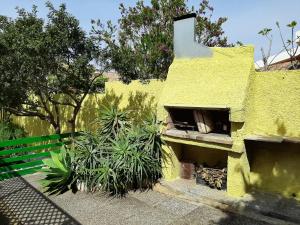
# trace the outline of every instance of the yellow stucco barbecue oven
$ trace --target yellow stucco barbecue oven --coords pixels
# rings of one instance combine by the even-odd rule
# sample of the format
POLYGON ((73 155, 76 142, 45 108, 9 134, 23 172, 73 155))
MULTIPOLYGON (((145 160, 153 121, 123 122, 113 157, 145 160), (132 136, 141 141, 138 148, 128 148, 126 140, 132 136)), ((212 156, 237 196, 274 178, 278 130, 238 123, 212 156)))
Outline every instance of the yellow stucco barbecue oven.
MULTIPOLYGON (((197 44, 194 39, 194 16, 187 16, 174 21, 174 44, 175 58, 169 69, 166 81, 151 80, 148 84, 143 84, 136 80, 127 85, 119 81, 107 82, 105 88, 105 94, 96 94, 88 96, 78 117, 78 130, 85 129, 97 116, 96 106, 106 99, 118 99, 120 107, 134 109, 140 114, 156 107, 159 120, 163 121, 162 132, 162 137, 167 144, 164 148, 172 157, 164 163, 164 179, 169 180, 177 179, 180 175, 180 164, 183 160, 211 165, 219 164, 227 168, 227 193, 232 196, 242 196, 252 188, 277 193, 300 200, 300 85, 300 70, 287 71, 256 72, 254 68, 254 48, 250 46, 223 48, 216 47, 210 48, 197 44), (204 120, 198 117, 202 115, 209 118, 210 122, 201 124, 204 120), (131 99, 137 96, 139 100, 134 106, 131 99), (219 115, 223 118, 220 124, 219 115)), ((52 132, 47 123, 39 122, 34 118, 24 117, 16 117, 15 121, 24 126, 29 135, 46 135, 52 132)), ((67 121, 62 120, 63 131, 69 130, 67 121)))

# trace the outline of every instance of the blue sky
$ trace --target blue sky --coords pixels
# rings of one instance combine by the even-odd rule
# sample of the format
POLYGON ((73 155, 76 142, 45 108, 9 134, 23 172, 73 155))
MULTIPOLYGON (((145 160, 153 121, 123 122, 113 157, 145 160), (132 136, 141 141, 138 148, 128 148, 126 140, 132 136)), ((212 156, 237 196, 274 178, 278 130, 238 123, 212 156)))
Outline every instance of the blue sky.
MULTIPOLYGON (((245 44, 251 44, 255 45, 255 59, 261 59, 260 48, 267 45, 266 40, 257 34, 259 30, 265 27, 273 28, 273 34, 274 38, 273 45, 273 53, 276 53, 282 49, 282 45, 275 24, 277 20, 282 24, 284 35, 288 36, 288 31, 284 26, 294 19, 298 22, 297 30, 300 30, 300 18, 299 14, 300 4, 300 0, 287 0, 285 1, 279 0, 210 0, 210 4, 214 7, 213 19, 222 16, 228 17, 228 21, 224 25, 224 29, 231 42, 241 41, 245 44)), ((126 5, 134 5, 135 0, 128 0, 124 1, 120 0, 53 0, 52 2, 56 7, 61 3, 65 2, 69 11, 79 19, 82 27, 88 30, 90 27, 90 19, 101 19, 102 21, 111 20, 116 23, 120 15, 118 5, 122 2, 126 5)), ((0 14, 12 17, 16 16, 15 6, 19 6, 28 9, 34 4, 38 6, 39 14, 42 18, 46 16, 47 11, 44 5, 45 1, 39 0, 0 0, 0 14)), ((188 0, 189 4, 197 6, 200 0, 188 0)))

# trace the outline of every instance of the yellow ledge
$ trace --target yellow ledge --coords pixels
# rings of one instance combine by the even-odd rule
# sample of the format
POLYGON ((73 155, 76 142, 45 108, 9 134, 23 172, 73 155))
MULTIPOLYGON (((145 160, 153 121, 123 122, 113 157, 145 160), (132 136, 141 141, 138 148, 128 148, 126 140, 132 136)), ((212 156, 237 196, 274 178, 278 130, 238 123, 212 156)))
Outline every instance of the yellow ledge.
POLYGON ((218 143, 201 141, 197 140, 185 139, 186 138, 173 137, 165 135, 162 135, 162 140, 163 140, 167 142, 172 142, 182 144, 197 146, 207 148, 209 148, 221 150, 233 152, 240 153, 243 151, 241 150, 236 148, 232 148, 232 146, 231 145, 218 143))

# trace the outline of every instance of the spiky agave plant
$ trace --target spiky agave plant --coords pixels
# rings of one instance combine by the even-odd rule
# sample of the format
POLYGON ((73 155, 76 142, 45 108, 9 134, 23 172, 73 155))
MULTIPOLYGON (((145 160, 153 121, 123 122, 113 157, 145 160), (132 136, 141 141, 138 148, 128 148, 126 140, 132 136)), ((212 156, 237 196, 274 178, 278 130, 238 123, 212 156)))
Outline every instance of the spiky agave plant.
POLYGON ((122 179, 126 186, 127 190, 146 189, 151 188, 154 183, 158 180, 160 176, 161 170, 160 162, 156 160, 147 152, 140 149, 140 143, 137 141, 132 142, 128 137, 124 135, 116 140, 112 141, 112 154, 111 161, 114 162, 115 170, 118 175, 118 178, 122 179))
POLYGON ((129 127, 129 123, 128 112, 119 110, 116 106, 112 106, 106 107, 108 106, 103 106, 99 113, 99 117, 96 121, 99 125, 98 134, 104 137, 112 139, 115 139, 120 132, 120 131, 124 131, 129 127))
POLYGON ((139 125, 134 127, 129 134, 129 138, 136 140, 139 144, 139 148, 148 153, 153 159, 161 161, 162 157, 168 157, 168 154, 164 150, 162 147, 165 143, 161 138, 160 131, 160 123, 157 119, 156 115, 154 114, 149 114, 149 116, 139 125))
POLYGON ((93 186, 97 188, 110 194, 110 195, 123 196, 127 191, 125 180, 121 173, 117 173, 119 172, 119 168, 117 168, 113 161, 109 160, 110 159, 105 159, 101 165, 100 166, 100 167, 94 170, 96 172, 93 181, 93 186))
POLYGON ((45 178, 40 181, 45 193, 48 193, 50 195, 57 194, 61 194, 71 189, 74 191, 76 190, 76 184, 75 186, 76 177, 72 163, 72 157, 70 152, 64 147, 63 147, 60 152, 50 152, 51 158, 42 160, 46 166, 40 170, 45 174, 45 178))
POLYGON ((96 136, 92 134, 87 132, 83 132, 79 138, 75 141, 73 151, 74 155, 75 169, 78 176, 78 180, 84 187, 87 191, 92 191, 96 190, 98 185, 94 181, 97 175, 97 171, 99 167, 101 167, 103 160, 110 156, 110 149, 106 141, 106 139, 101 136, 96 136))

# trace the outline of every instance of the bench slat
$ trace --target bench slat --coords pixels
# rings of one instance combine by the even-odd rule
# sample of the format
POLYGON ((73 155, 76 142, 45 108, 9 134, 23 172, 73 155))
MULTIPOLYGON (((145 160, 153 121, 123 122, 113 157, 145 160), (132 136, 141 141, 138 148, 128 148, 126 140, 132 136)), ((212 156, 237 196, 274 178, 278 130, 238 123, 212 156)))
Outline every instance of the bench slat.
POLYGON ((34 146, 24 147, 17 148, 13 149, 5 150, 0 151, 0 156, 4 156, 13 154, 18 153, 34 151, 46 149, 52 149, 50 148, 60 147, 64 145, 65 144, 69 144, 70 142, 68 141, 66 142, 59 142, 47 144, 34 146))
MULTIPOLYGON (((50 156, 50 152, 51 151, 47 151, 47 152, 38 153, 34 154, 30 154, 19 156, 9 158, 5 158, 1 159, 0 157, 0 164, 15 162, 16 162, 24 160, 32 159, 37 158, 46 157, 50 156)), ((59 150, 52 150, 51 152, 58 152, 61 150, 57 149, 59 150)))
POLYGON ((44 166, 42 159, 50 157, 51 153, 49 152, 59 152, 62 146, 71 144, 71 138, 82 134, 78 132, 76 133, 70 133, 58 134, 43 136, 28 137, 14 140, 9 140, 0 142, 0 180, 2 180, 34 173, 44 166), (18 153, 29 153, 22 155, 13 155, 18 153), (11 149, 4 149, 7 147, 11 147, 11 149))
POLYGON ((62 134, 58 134, 42 136, 38 136, 22 138, 13 140, 9 140, 1 142, 0 143, 0 148, 3 147, 8 147, 17 145, 28 144, 39 142, 61 139, 73 136, 77 136, 80 134, 76 133, 66 133, 62 134))

